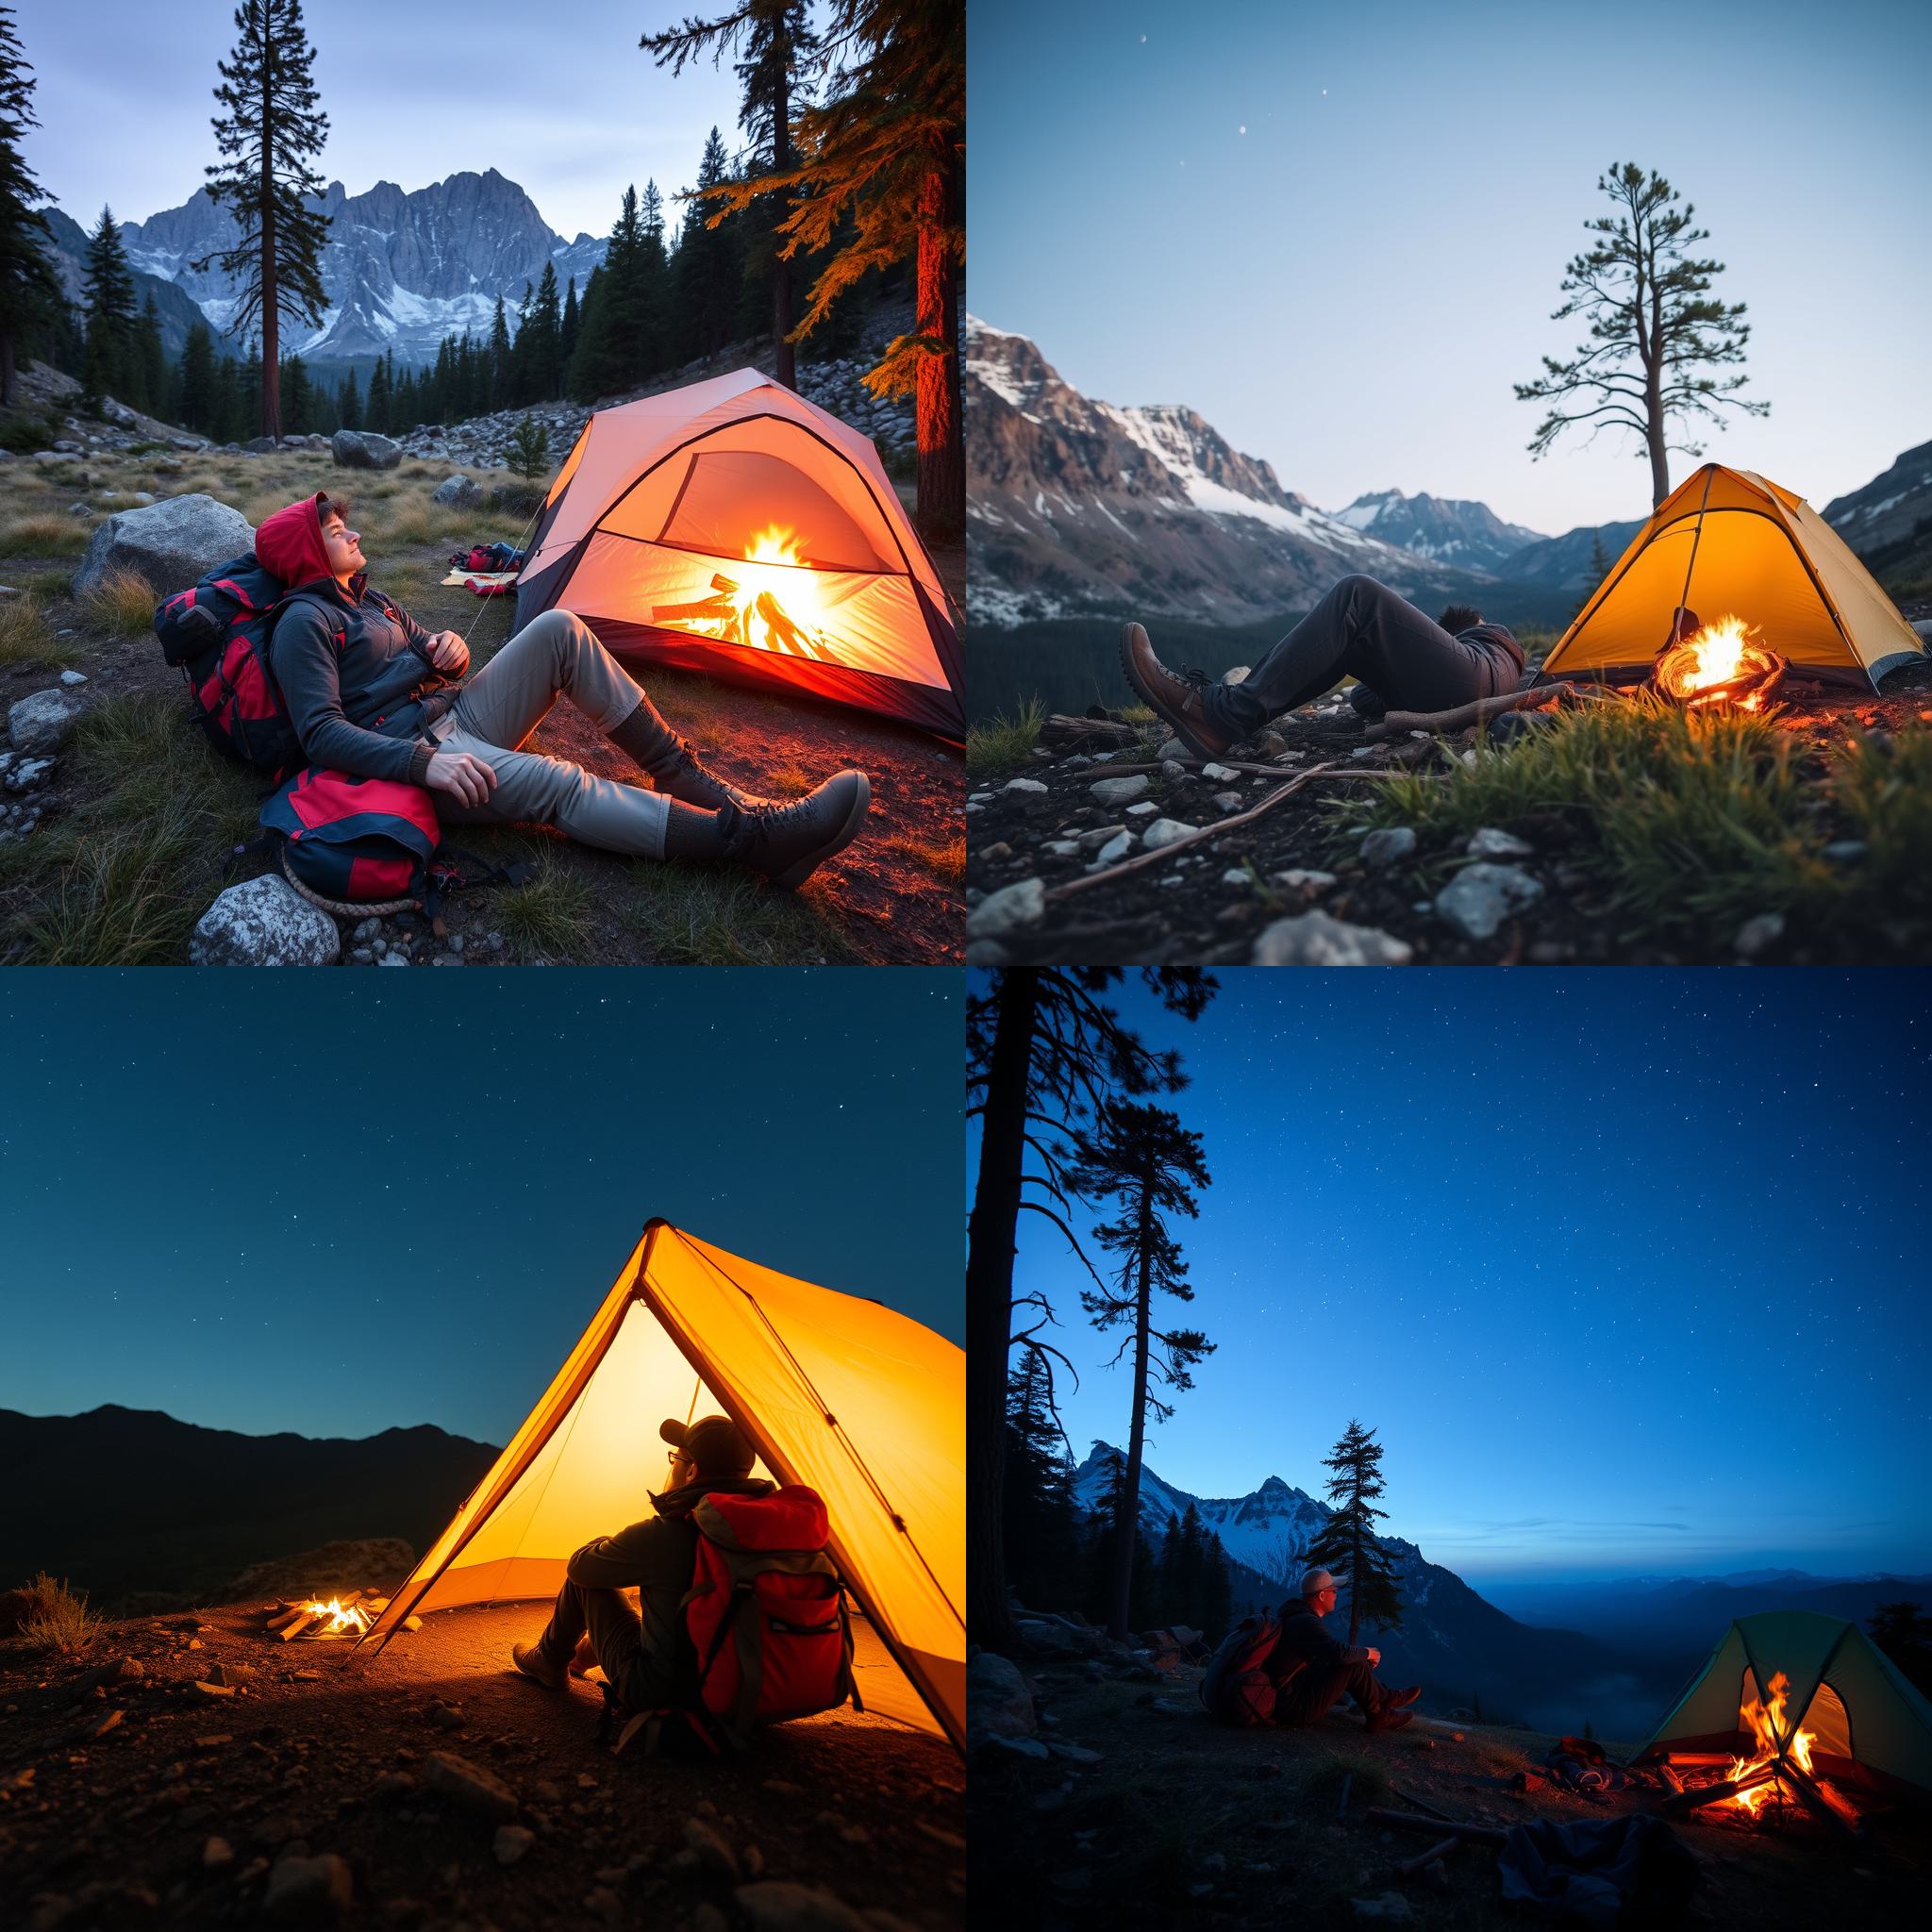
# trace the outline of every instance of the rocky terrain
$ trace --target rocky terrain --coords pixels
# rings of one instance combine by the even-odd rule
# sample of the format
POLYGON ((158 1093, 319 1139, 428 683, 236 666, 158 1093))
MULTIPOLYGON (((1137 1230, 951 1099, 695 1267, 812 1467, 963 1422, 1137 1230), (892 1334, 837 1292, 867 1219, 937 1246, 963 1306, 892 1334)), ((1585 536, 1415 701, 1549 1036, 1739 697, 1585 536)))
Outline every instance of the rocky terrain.
POLYGON ((1888 470, 1860 489, 1825 505, 1822 514, 1896 597, 1932 597, 1932 441, 1904 452, 1888 470))
POLYGON ((1932 661, 1889 675, 1881 695, 1859 699, 1795 684, 1754 741, 1758 781, 1745 784, 1694 734, 1687 747, 1631 711, 1599 728, 1577 712, 1524 732, 1550 743, 1495 752, 1472 730, 1441 739, 1421 731, 1376 742, 1339 691, 1204 765, 1148 722, 1131 745, 1021 752, 968 794, 968 963, 1119 962, 1302 964, 1854 963, 1932 959, 1932 906, 1910 855, 1932 788, 1932 661), (1252 824, 1213 831, 1299 776, 1300 787, 1252 824), (1469 824, 1461 800, 1497 799, 1496 819, 1469 824), (1111 869, 1171 847, 1172 856, 1117 874, 1111 869), (1383 795, 1417 802, 1410 811, 1377 805, 1383 795), (1385 780, 1413 776, 1407 791, 1379 791, 1385 780), (1657 805, 1682 791, 1683 810, 1657 805))
MULTIPOLYGON (((1302 1923, 1431 1927, 1452 1932, 1507 1923, 1492 1849, 1473 1843, 1424 1867, 1430 1833, 1391 1828, 1367 1816, 1371 1807, 1504 1829, 1536 1820, 1598 1820, 1655 1809, 1660 1793, 1637 1789, 1594 1802, 1545 1774, 1555 1735, 1473 1721, 1424 1703, 1407 1729, 1367 1734, 1353 1710, 1335 1711, 1308 1728, 1236 1730, 1211 1724, 1198 1703, 1199 1670, 1173 1656, 1108 1644, 1098 1632, 1022 1624, 1023 1636, 1041 1637, 1013 1659, 978 1652, 969 1663, 973 1753, 968 1806, 976 1886, 1015 1903, 1011 1923, 1044 1931, 1280 1924, 1285 1899, 1302 1923)), ((1847 1845, 1802 1813, 1762 1824, 1706 1809, 1674 1828, 1693 1857, 1697 1883, 1687 1921, 1691 1926, 1803 1932, 1824 1915, 1879 1928, 1915 1924, 1928 1862, 1928 1841, 1902 1813, 1872 1817, 1866 1842, 1847 1845)), ((1611 1742, 1609 1757, 1624 1758, 1636 1744, 1611 1742)))
POLYGON ((39 1932, 127 1925, 267 1924, 416 1928, 665 1925, 699 1932, 936 1932, 964 1924, 963 1767, 945 1741, 849 1710, 774 1727, 730 1763, 692 1765, 600 1752, 593 1740, 601 1700, 592 1683, 549 1693, 508 1667, 509 1643, 528 1637, 541 1615, 531 1605, 437 1612, 367 1665, 342 1670, 347 1642, 280 1642, 255 1604, 109 1625, 86 1657, 55 1660, 0 1642, 0 1924, 39 1932))
POLYGON ((1340 521, 1421 557, 1479 570, 1501 571, 1526 545, 1547 541, 1526 527, 1506 523, 1481 502, 1433 497, 1427 491, 1407 496, 1399 488, 1362 494, 1335 515, 1340 521))

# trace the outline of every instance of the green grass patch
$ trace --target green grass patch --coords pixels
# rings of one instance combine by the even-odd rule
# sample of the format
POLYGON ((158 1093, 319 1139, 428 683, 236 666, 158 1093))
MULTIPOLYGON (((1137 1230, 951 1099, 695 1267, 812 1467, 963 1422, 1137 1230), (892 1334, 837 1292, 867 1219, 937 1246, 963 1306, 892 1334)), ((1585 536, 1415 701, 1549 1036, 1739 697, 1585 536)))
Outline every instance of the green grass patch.
POLYGON ((39 598, 25 594, 0 601, 0 666, 8 667, 36 663, 58 667, 72 663, 83 653, 75 640, 56 640, 39 598))
POLYGON ((881 851, 902 855, 934 878, 956 885, 963 880, 966 858, 966 841, 963 834, 924 838, 894 833, 881 842, 881 851))
POLYGON ((107 573, 76 599, 76 608, 86 622, 114 637, 142 635, 150 628, 158 599, 151 586, 139 575, 122 568, 107 573))
POLYGON ((9 554, 59 557, 81 555, 92 535, 92 525, 70 514, 48 514, 21 517, 0 530, 0 549, 9 554))
POLYGON ((787 963, 815 953, 833 964, 849 957, 843 941, 805 899, 775 890, 743 871, 672 864, 636 867, 634 888, 620 908, 620 923, 647 942, 658 963, 708 966, 787 963))
POLYGON ((546 854, 537 858, 538 874, 525 884, 506 891, 492 923, 507 938, 525 950, 547 958, 582 958, 591 943, 593 898, 588 882, 555 864, 546 854))
POLYGON ((104 1620, 88 1608, 86 1592, 74 1593, 64 1579, 58 1581, 42 1570, 18 1589, 26 1601, 20 1608, 19 1637, 30 1649, 38 1652, 75 1654, 87 1651, 99 1637, 104 1620))
POLYGON ((1008 772, 1024 760, 1036 741, 1046 714, 1044 704, 1036 697, 1027 699, 1011 713, 997 713, 969 727, 967 741, 967 778, 975 782, 1008 772))

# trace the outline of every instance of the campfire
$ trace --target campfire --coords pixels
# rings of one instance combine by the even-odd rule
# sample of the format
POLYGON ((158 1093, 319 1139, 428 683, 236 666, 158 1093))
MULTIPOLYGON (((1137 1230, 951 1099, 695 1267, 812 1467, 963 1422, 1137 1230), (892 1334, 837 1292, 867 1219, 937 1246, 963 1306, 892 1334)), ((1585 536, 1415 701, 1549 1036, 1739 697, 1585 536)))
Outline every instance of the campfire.
POLYGON ((266 1631, 277 1635, 283 1641, 360 1638, 388 1605, 388 1597, 366 1591, 354 1591, 328 1598, 283 1599, 267 1607, 266 1631))
POLYGON ((746 546, 744 562, 730 575, 714 573, 709 598, 653 608, 654 621, 756 649, 813 658, 827 657, 827 641, 819 621, 824 616, 817 575, 799 553, 791 529, 771 525, 746 546))
MULTIPOLYGON (((1811 1762, 1817 1733, 1799 1727, 1786 1728, 1786 1707, 1790 1687, 1787 1675, 1779 1671, 1772 1676, 1765 1698, 1747 1696, 1740 1713, 1757 1747, 1750 1756, 1714 1757, 1705 1754, 1672 1754, 1662 1761, 1674 1767, 1701 1766, 1714 1781, 1685 1786, 1670 1808, 1689 1813, 1720 1805, 1728 1816, 1740 1812, 1757 1821, 1772 1800, 1781 1807, 1795 1797, 1810 1811, 1856 1833, 1860 1825, 1857 1808, 1811 1762)), ((1673 1773, 1672 1782, 1683 1782, 1673 1773)))
POLYGON ((1783 682, 1789 661, 1756 639, 1756 631, 1732 614, 1708 623, 1682 642, 1668 647, 1657 658, 1651 676, 1655 690, 1691 711, 1728 707, 1746 711, 1761 710, 1783 682))

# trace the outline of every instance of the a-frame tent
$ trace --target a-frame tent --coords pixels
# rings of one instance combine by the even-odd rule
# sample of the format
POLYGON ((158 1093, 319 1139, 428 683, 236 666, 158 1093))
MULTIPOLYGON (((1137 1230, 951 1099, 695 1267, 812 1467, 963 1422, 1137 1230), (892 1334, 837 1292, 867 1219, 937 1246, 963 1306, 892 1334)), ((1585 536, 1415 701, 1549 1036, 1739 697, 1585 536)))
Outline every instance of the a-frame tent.
POLYGON ((648 1514, 647 1487, 663 1479, 660 1420, 723 1410, 741 1427, 758 1454, 758 1474, 817 1490, 832 1523, 831 1553, 857 1601, 855 1675, 866 1710, 964 1743, 964 1352, 915 1321, 879 1304, 790 1278, 653 1220, 577 1343, 515 1436, 358 1644, 378 1653, 404 1617, 458 1606, 553 1597, 575 1548, 648 1514))
POLYGON ((1886 673, 1925 653, 1922 641, 1842 539, 1804 499, 1755 473, 1709 463, 1689 476, 1641 526, 1597 590, 1545 658, 1541 677, 1597 676, 1614 684, 1643 677, 1669 640, 1674 610, 1686 605, 1705 623, 1731 614, 1757 629, 1762 642, 1790 660, 1793 676, 1874 688, 1886 673))
POLYGON ((1780 1730, 1787 1740, 1800 1728, 1813 1734, 1812 1761, 1818 1771, 1838 1783, 1873 1789, 1923 1804, 1932 1802, 1932 1707, 1857 1624, 1820 1613, 1784 1609, 1734 1621, 1690 1684, 1642 1747, 1638 1761, 1661 1758, 1671 1752, 1731 1752, 1749 1758, 1757 1749, 1741 1709, 1748 1699, 1767 1703, 1773 1678, 1781 1672, 1790 1682, 1780 1730))
POLYGON ((958 631, 944 588, 869 438, 771 378, 749 368, 596 412, 589 420, 547 493, 518 582, 515 629, 553 608, 570 608, 621 660, 645 671, 656 662, 810 695, 904 721, 950 741, 964 741, 963 675, 958 631))

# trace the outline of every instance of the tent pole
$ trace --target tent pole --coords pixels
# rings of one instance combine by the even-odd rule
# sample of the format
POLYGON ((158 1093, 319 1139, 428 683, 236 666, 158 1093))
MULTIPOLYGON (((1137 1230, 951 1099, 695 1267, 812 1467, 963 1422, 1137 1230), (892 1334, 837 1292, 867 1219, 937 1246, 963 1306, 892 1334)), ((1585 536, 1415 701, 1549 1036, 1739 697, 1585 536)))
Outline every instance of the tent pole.
MULTIPOLYGON (((1688 594, 1708 497, 1716 468, 1714 464, 1707 467, 1707 477, 1693 535, 1692 548, 1688 562, 1678 609, 1688 609, 1688 594)), ((1674 617, 1671 643, 1676 642, 1675 632, 1676 625, 1674 617)))

